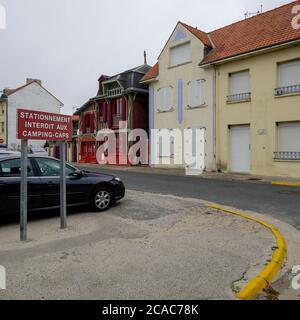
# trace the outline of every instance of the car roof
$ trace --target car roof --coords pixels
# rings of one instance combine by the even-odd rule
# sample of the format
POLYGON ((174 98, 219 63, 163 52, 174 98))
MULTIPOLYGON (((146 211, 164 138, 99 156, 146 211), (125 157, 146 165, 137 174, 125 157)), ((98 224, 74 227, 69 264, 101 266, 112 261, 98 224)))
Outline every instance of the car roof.
MULTIPOLYGON (((59 161, 59 159, 52 157, 48 156, 36 155, 32 154, 28 154, 28 158, 42 158, 51 159, 59 161)), ((20 159, 21 157, 21 155, 6 155, 8 156, 1 157, 0 160, 1 161, 13 159, 20 159)))

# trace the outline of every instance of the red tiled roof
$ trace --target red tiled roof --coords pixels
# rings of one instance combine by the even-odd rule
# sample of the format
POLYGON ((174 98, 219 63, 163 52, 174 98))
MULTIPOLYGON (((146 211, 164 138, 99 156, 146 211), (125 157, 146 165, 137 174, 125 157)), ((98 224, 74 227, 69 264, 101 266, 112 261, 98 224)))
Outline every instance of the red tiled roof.
POLYGON ((19 91, 32 84, 32 83, 36 83, 37 84, 41 87, 49 94, 61 104, 62 107, 63 105, 63 103, 51 93, 45 88, 37 81, 36 80, 32 80, 24 85, 14 89, 4 89, 4 93, 8 96, 9 96, 19 91))
MULTIPOLYGON (((300 39, 300 29, 297 30, 292 28, 292 21, 295 16, 292 12, 292 8, 296 5, 300 5, 300 0, 296 0, 290 3, 258 15, 232 24, 208 33, 199 30, 184 23, 180 22, 184 27, 198 38, 203 44, 212 48, 208 55, 202 60, 201 65, 207 64, 254 51, 270 47, 292 41, 300 39)), ((142 81, 150 80, 156 77, 159 72, 158 62, 144 77, 142 81)))
POLYGON ((142 79, 141 82, 145 81, 155 78, 159 73, 159 65, 157 62, 145 75, 142 79))
POLYGON ((212 44, 209 38, 209 35, 206 33, 196 28, 186 24, 182 22, 180 22, 185 28, 195 36, 205 45, 212 47, 212 44))
POLYGON ((209 54, 205 57, 201 63, 202 65, 246 53, 270 47, 276 45, 295 40, 300 39, 300 29, 297 30, 292 28, 292 21, 295 15, 292 12, 292 8, 296 5, 300 5, 300 1, 298 0, 288 4, 250 18, 240 21, 209 33, 211 40, 215 46, 209 54))

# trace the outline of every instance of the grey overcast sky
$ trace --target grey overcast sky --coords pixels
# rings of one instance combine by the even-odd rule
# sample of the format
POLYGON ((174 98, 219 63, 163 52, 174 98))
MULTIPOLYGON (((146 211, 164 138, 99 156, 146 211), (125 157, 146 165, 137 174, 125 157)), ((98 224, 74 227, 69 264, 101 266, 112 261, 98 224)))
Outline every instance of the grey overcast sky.
POLYGON ((97 79, 102 74, 112 75, 143 63, 143 51, 147 50, 149 64, 153 65, 169 36, 176 24, 180 20, 205 31, 209 31, 242 19, 247 11, 254 12, 260 9, 260 5, 264 4, 264 11, 269 10, 284 4, 291 2, 291 0, 214 0, 207 1, 201 0, 117 0, 113 1, 95 0, 0 0, 0 5, 5 6, 7 19, 7 30, 0 30, 0 90, 6 87, 13 88, 24 84, 26 77, 42 79, 44 85, 64 103, 65 107, 62 112, 69 114, 74 106, 80 106, 89 98, 95 95, 97 90, 97 79))

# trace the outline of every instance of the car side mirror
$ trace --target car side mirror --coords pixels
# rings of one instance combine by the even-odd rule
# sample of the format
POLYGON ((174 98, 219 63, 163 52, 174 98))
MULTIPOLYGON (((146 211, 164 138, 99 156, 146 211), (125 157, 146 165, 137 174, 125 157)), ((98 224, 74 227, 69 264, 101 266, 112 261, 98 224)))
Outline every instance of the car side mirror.
POLYGON ((73 172, 70 176, 70 177, 72 180, 76 180, 82 178, 83 176, 83 172, 81 170, 77 170, 73 172))

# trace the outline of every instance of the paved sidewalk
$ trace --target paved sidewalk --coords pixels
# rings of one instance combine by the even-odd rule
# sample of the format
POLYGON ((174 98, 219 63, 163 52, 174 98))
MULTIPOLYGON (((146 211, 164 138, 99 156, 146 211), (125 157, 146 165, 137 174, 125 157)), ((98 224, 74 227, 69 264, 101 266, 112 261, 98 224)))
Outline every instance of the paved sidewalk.
MULTIPOLYGON (((225 173, 211 172, 205 172, 201 175, 191 177, 199 178, 214 179, 224 181, 241 181, 257 183, 267 183, 269 184, 274 182, 296 184, 300 186, 300 178, 263 176, 244 174, 225 173)), ((97 164, 93 164, 73 163, 74 166, 88 168, 94 169, 93 168, 99 169, 99 168, 133 172, 146 173, 151 174, 151 173, 167 175, 186 176, 186 173, 184 169, 180 169, 172 168, 169 169, 165 168, 152 168, 148 166, 137 166, 133 167, 121 166, 110 166, 112 165, 102 166, 97 164)))
MULTIPOLYGON (((7 291, 0 291, 0 299, 235 299, 235 291, 241 289, 245 283, 260 272, 271 258, 275 241, 271 233, 261 225, 242 218, 207 208, 202 201, 135 191, 128 191, 126 198, 106 213, 79 213, 70 215, 68 219, 69 228, 63 231, 59 229, 59 221, 57 217, 47 217, 29 222, 29 242, 23 243, 18 242, 18 225, 14 223, 0 225, 0 264, 7 268, 7 291)), ((289 238, 293 233, 292 227, 276 221, 279 228, 283 227, 285 233, 289 238)), ((297 232, 291 244, 288 237, 288 246, 299 248, 300 240, 297 232)), ((299 298, 296 291, 289 291, 293 299, 299 298)), ((284 295, 288 285, 284 283, 280 290, 284 295)), ((292 266, 289 260, 282 275, 292 266)))

